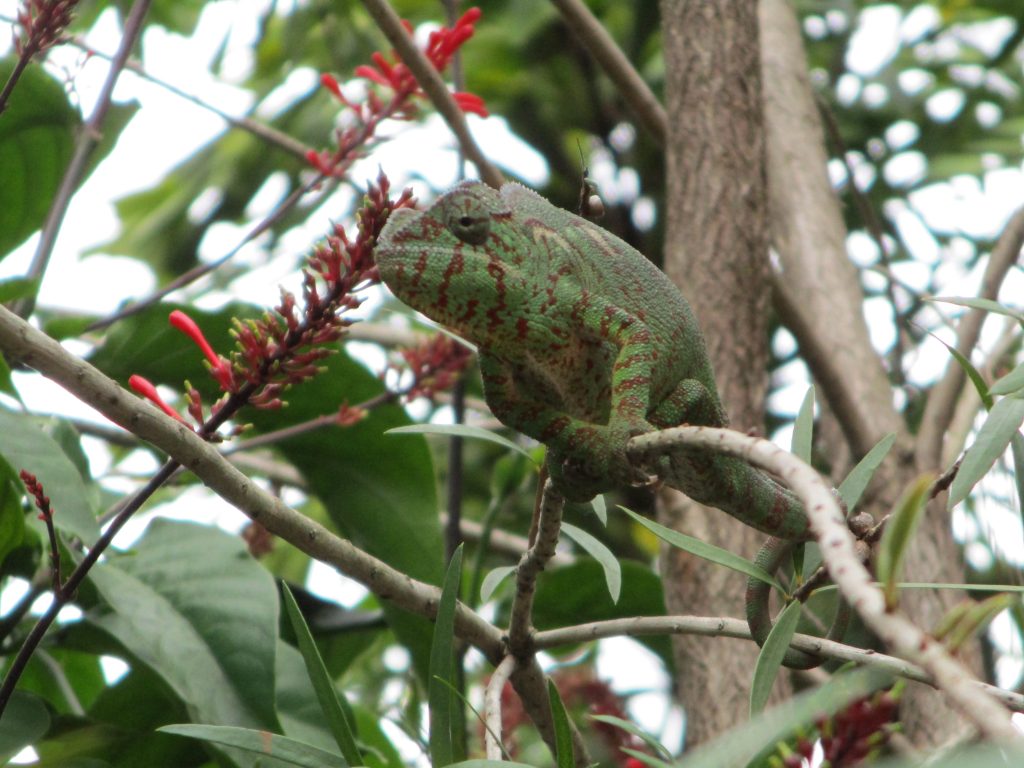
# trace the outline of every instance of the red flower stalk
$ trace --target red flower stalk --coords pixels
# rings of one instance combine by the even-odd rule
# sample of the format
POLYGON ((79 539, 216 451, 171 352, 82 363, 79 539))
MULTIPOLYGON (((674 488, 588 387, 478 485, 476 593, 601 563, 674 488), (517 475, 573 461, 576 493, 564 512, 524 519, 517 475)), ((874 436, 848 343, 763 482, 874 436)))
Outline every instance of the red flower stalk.
POLYGON ((417 346, 402 350, 401 355, 407 368, 412 372, 413 382, 406 391, 405 398, 411 400, 420 397, 433 398, 437 392, 450 389, 471 360, 471 353, 467 347, 444 334, 439 333, 417 346))
POLYGON ((52 511, 50 498, 45 495, 43 487, 34 474, 22 469, 19 475, 28 493, 34 498, 34 502, 39 511, 39 520, 48 521, 52 520, 52 511))
POLYGON ((72 12, 79 0, 26 0, 18 11, 17 19, 24 35, 15 38, 15 48, 18 55, 28 59, 56 44, 72 19, 72 12))
POLYGON ((183 417, 163 400, 158 393, 155 386, 151 382, 139 375, 133 374, 129 379, 129 386, 136 392, 145 398, 149 400, 166 414, 171 417, 187 425, 183 417))
MULTIPOLYGON (((388 56, 376 51, 371 57, 372 65, 359 65, 354 74, 391 91, 391 97, 386 103, 373 91, 369 92, 362 103, 355 103, 344 96, 337 79, 328 74, 321 75, 321 84, 347 108, 353 111, 357 124, 337 131, 335 150, 320 152, 309 150, 305 158, 318 172, 326 176, 341 177, 361 154, 361 149, 372 141, 378 124, 389 117, 406 118, 413 116, 415 109, 412 98, 425 96, 411 72, 394 51, 388 56)), ((424 54, 439 72, 444 71, 457 51, 474 33, 474 25, 481 15, 480 9, 471 8, 450 28, 440 28, 429 35, 424 54)), ((452 95, 462 111, 486 117, 488 113, 482 98, 470 93, 459 92, 452 95)), ((403 20, 403 24, 411 35, 411 25, 403 20)))

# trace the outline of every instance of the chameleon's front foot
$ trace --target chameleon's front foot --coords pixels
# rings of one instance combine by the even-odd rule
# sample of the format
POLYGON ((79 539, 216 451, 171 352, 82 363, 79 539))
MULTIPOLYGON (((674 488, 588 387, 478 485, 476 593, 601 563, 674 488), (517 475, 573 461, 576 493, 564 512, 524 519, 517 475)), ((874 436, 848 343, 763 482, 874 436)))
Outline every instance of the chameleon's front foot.
POLYGON ((655 479, 630 462, 626 452, 626 444, 631 437, 654 430, 653 426, 643 422, 630 425, 590 427, 579 435, 577 443, 569 452, 550 451, 548 462, 548 472, 559 491, 570 501, 579 503, 588 501, 598 494, 624 486, 650 486, 655 479))

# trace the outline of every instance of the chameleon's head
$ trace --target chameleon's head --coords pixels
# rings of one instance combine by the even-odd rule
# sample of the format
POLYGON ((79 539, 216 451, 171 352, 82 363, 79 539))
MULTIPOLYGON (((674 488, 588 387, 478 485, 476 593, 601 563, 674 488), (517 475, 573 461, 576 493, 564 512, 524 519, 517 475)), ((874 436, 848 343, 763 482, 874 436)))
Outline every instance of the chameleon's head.
POLYGON ((508 294, 515 280, 510 269, 524 252, 509 206, 497 191, 479 182, 465 182, 444 195, 423 212, 402 208, 392 213, 380 236, 375 253, 382 279, 397 297, 434 320, 457 331, 471 341, 480 344, 503 332, 508 294))

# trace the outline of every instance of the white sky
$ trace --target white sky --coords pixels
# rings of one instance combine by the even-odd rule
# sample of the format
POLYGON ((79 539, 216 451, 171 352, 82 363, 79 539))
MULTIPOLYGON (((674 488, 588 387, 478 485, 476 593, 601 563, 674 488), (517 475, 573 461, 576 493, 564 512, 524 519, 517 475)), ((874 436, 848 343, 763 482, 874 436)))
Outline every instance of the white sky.
MULTIPOLYGON (((113 201, 126 193, 147 188, 225 128, 219 117, 126 72, 115 90, 115 101, 137 99, 142 106, 111 155, 74 198, 40 293, 41 305, 106 313, 128 298, 145 296, 157 286, 150 270, 133 259, 81 254, 117 235, 113 201)), ((976 289, 982 267, 965 274, 962 266, 974 251, 965 237, 943 250, 929 231, 991 236, 999 232, 1012 211, 1024 203, 1024 180, 1019 167, 991 171, 981 180, 963 177, 915 191, 907 203, 894 203, 886 211, 910 243, 917 262, 894 265, 894 273, 911 288, 923 288, 930 266, 940 259, 949 294, 971 295, 976 289)), ((188 39, 153 28, 144 37, 144 63, 148 71, 234 114, 243 115, 254 105, 250 94, 230 82, 241 82, 252 64, 248 46, 256 33, 255 12, 267 3, 244 0, 207 5, 195 34, 188 39), (226 39, 228 81, 213 76, 208 67, 226 39)), ((867 80, 890 61, 901 41, 917 40, 939 22, 935 11, 925 5, 903 18, 897 6, 880 6, 864 12, 846 58, 851 71, 840 85, 841 100, 883 101, 889 95, 867 80)), ((396 186, 421 176, 440 188, 455 181, 455 158, 448 133, 435 117, 422 126, 401 126, 402 138, 383 146, 352 172, 356 181, 375 176, 378 164, 386 168, 396 186)), ((237 286, 251 302, 274 303, 281 283, 295 288, 294 256, 323 232, 333 212, 345 210, 345 192, 337 193, 307 227, 288 234, 269 261, 255 247, 237 257, 254 268, 237 286)), ((647 674, 658 663, 644 662, 634 643, 627 651, 618 641, 605 644, 598 669, 623 691, 647 684, 660 691, 654 702, 637 698, 637 714, 647 727, 659 729, 667 717, 672 722, 668 743, 678 743, 679 715, 666 716, 667 679, 647 674)), ((534 184, 542 184, 548 172, 541 157, 509 133, 502 119, 470 120, 486 153, 534 184)), ((927 160, 913 148, 916 127, 909 124, 894 126, 884 138, 893 154, 881 169, 891 183, 912 183, 921 177, 927 160)), ((72 73, 75 94, 88 112, 106 72, 105 62, 67 47, 51 54, 52 68, 72 73)), ((90 411, 41 377, 18 375, 18 384, 30 409, 84 416, 90 411)), ((236 531, 244 517, 198 492, 186 494, 179 509, 236 531)), ((257 116, 270 114, 316 83, 316 72, 299 69, 257 111, 257 116)), ((634 199, 640 186, 631 168, 613 177, 608 164, 592 168, 607 197, 634 199)), ((927 342, 912 361, 911 380, 926 383, 945 363, 948 355, 938 342, 927 342)), ((201 257, 210 260, 233 248, 249 227, 219 224, 201 246, 201 257)), ((93 48, 113 53, 119 30, 113 11, 107 10, 86 39, 93 48)), ((867 310, 874 343, 881 349, 891 344, 892 328, 883 300, 867 310)), ((773 407, 795 413, 806 386, 806 373, 794 370, 791 384, 774 397, 773 407)), ((328 568, 316 568, 315 587, 336 599, 343 592, 347 603, 359 596, 328 568)), ((35 246, 35 237, 0 264, 0 279, 24 273, 35 246)), ((281 184, 270 180, 248 212, 254 224, 282 196, 281 184)), ((850 239, 850 257, 861 266, 877 262, 876 244, 857 232, 850 239)), ((953 117, 960 108, 955 92, 936 96, 928 111, 938 117, 953 117)), ((982 48, 1009 33, 997 23, 964 37, 982 48)), ((808 34, 847 24, 841 14, 832 13, 807 21, 808 34)), ((1024 295, 1024 283, 1018 270, 1004 286, 1005 301, 1024 295)), ((89 442, 95 471, 102 472, 110 463, 96 441, 89 442)), ((862 157, 850 159, 862 183, 873 173, 862 157)), ((0 15, 13 18, 17 7, 15 0, 0 0, 0 15)), ((900 85, 910 92, 924 84, 910 72, 900 85)), ((836 184, 846 180, 841 163, 829 168, 836 184)), ((9 36, 0 29, 0 56, 9 50, 9 36)), ((127 530, 125 542, 140 534, 142 522, 127 530)), ((641 220, 652 215, 642 204, 636 214, 641 220)), ((413 181, 421 198, 427 191, 422 182, 413 181)), ((146 460, 139 459, 138 471, 146 472, 146 460)), ((788 446, 786 432, 776 437, 788 446)), ((164 508, 161 514, 185 514, 164 508)))

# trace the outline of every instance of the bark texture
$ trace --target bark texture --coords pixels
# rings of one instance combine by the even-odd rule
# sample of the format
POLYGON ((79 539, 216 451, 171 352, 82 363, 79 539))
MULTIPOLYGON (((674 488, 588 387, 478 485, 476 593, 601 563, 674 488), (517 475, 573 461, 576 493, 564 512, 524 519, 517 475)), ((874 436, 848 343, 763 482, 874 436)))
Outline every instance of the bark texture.
MULTIPOLYGON (((761 428, 766 387, 767 335, 769 288, 768 231, 757 6, 747 0, 714 0, 697 2, 663 1, 666 72, 666 106, 669 118, 667 154, 667 205, 665 269, 692 305, 706 337, 719 391, 735 429, 761 428)), ((703 743, 745 719, 750 680, 757 649, 753 644, 711 643, 696 637, 675 637, 678 693, 687 713, 687 744, 703 743)), ((734 573, 670 548, 662 559, 668 611, 675 613, 742 616, 743 579, 734 573)), ((663 522, 698 538, 751 557, 764 537, 714 509, 701 507, 677 494, 662 494, 660 514, 663 522)))

